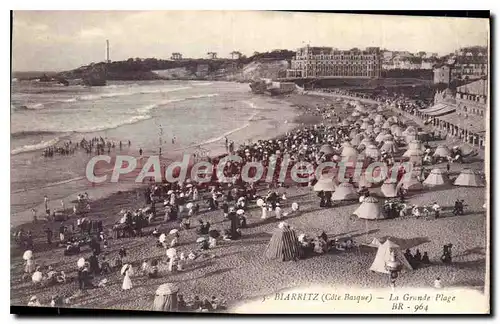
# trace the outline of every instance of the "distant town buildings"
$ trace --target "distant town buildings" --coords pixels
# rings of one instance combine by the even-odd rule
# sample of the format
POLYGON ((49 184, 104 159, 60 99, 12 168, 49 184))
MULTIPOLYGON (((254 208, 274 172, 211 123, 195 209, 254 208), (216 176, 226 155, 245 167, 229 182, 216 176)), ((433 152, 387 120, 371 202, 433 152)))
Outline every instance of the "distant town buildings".
POLYGON ((382 70, 392 70, 396 69, 407 70, 431 70, 436 63, 438 59, 437 53, 417 52, 419 53, 414 54, 407 51, 383 51, 383 57, 382 70))
POLYGON ((441 64, 434 66, 434 83, 442 83, 449 84, 453 81, 476 80, 488 75, 488 53, 486 47, 475 46, 473 47, 463 48, 448 56, 445 64, 441 64))
POLYGON ((367 48, 363 50, 355 48, 348 50, 341 50, 329 47, 312 47, 308 45, 297 50, 296 55, 291 62, 291 68, 287 70, 286 77, 293 77, 307 78, 336 77, 376 78, 380 77, 382 65, 382 58, 380 49, 375 47, 367 48))
POLYGON ((433 82, 436 84, 440 83, 449 84, 451 81, 451 66, 447 64, 443 64, 439 65, 436 65, 433 71, 434 75, 433 78, 433 82))

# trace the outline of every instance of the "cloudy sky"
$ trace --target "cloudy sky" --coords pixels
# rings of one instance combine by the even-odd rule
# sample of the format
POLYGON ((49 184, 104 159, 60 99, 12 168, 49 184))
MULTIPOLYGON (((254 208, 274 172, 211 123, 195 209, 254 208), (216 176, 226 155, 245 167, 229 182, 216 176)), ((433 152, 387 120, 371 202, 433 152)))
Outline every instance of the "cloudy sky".
POLYGON ((488 45, 488 19, 480 19, 392 16, 302 13, 280 12, 189 11, 14 11, 12 61, 14 71, 57 71, 71 69, 92 62, 105 60, 105 40, 110 39, 112 60, 122 60, 132 57, 149 58, 169 58, 172 52, 180 52, 186 57, 205 57, 208 51, 216 51, 219 57, 229 57, 229 53, 235 49, 249 56, 255 51, 265 51, 275 49, 294 49, 302 46, 303 42, 316 46, 329 46, 345 49, 356 47, 378 46, 394 50, 425 51, 447 54, 463 46, 488 45))

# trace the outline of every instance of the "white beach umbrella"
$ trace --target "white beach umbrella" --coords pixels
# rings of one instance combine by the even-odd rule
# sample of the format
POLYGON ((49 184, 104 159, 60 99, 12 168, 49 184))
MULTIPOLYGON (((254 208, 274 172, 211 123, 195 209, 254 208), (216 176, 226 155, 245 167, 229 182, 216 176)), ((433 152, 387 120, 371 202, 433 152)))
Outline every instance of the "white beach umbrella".
POLYGON ((30 250, 26 250, 23 255, 23 259, 26 260, 28 260, 32 258, 33 256, 33 252, 30 250))
POLYGON ((78 268, 80 268, 84 267, 85 263, 85 259, 83 257, 79 259, 78 258, 77 264, 78 268))
POLYGON ((166 237, 165 233, 162 233, 159 237, 159 241, 162 243, 164 243, 166 241, 166 237))
POLYGON ((264 200, 260 198, 256 201, 257 206, 262 207, 264 204, 264 200))
POLYGON ((166 253, 167 257, 172 258, 176 256, 176 249, 174 248, 171 248, 167 249, 166 253))
POLYGON ((200 237, 195 241, 198 243, 200 243, 205 241, 208 239, 205 237, 200 237))
POLYGON ((240 215, 244 214, 244 210, 243 209, 239 209, 236 211, 237 215, 240 215))
POLYGON ((186 204, 186 208, 189 209, 193 208, 194 204, 191 202, 190 202, 186 204))
POLYGON ((169 234, 176 234, 178 231, 178 229, 174 229, 170 230, 169 234))

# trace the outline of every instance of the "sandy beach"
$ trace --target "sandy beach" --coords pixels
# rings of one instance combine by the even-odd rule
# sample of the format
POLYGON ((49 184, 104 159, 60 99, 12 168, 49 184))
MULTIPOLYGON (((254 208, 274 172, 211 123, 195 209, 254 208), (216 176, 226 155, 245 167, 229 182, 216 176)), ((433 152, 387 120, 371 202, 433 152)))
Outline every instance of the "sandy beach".
MULTIPOLYGON (((54 295, 73 296, 66 307, 150 310, 157 286, 166 282, 177 283, 181 294, 190 300, 196 295, 202 298, 216 297, 227 302, 229 306, 275 292, 300 286, 318 284, 378 288, 387 286, 387 276, 368 271, 377 249, 364 247, 346 252, 336 252, 312 257, 295 262, 270 261, 263 256, 263 252, 278 221, 273 218, 262 222, 260 209, 254 205, 246 212, 249 227, 242 230, 242 240, 228 242, 220 241, 216 247, 207 251, 205 255, 187 263, 183 272, 169 273, 165 261, 160 267, 161 278, 152 279, 139 275, 131 277, 135 288, 128 291, 121 291, 123 277, 117 272, 94 279, 108 279, 105 287, 91 289, 77 295, 77 280, 52 286, 34 287, 30 280, 23 280, 23 251, 13 245, 11 249, 11 305, 26 305, 31 295, 37 295, 42 304, 48 304, 54 295)), ((403 248, 417 248, 428 253, 432 264, 401 275, 397 285, 404 287, 430 287, 436 277, 440 277, 446 287, 471 287, 482 291, 485 284, 486 260, 486 211, 483 207, 486 201, 485 188, 456 187, 451 185, 440 189, 427 190, 407 196, 410 203, 422 205, 437 201, 443 209, 443 217, 433 220, 409 218, 405 219, 389 219, 378 221, 355 220, 350 216, 360 203, 356 202, 330 208, 319 208, 317 194, 307 187, 291 187, 286 189, 288 199, 282 209, 289 212, 292 201, 300 204, 301 212, 284 219, 299 232, 315 236, 325 231, 329 239, 350 237, 359 243, 369 243, 374 238, 390 236, 400 241, 403 248), (443 244, 453 243, 454 262, 446 265, 439 261, 443 244), (458 198, 466 199, 465 215, 454 216, 452 212, 454 201, 458 198)), ((49 248, 45 241, 44 228, 51 225, 55 234, 61 223, 46 223, 42 220, 39 224, 27 223, 21 227, 31 230, 35 239, 35 260, 37 264, 65 271, 67 278, 76 278, 78 258, 90 256, 91 250, 86 246, 78 256, 63 256, 63 248, 49 248)), ((127 208, 134 210, 144 206, 142 188, 125 188, 119 192, 109 193, 91 201, 91 218, 101 220, 107 230, 118 221, 120 209, 127 208)), ((127 248, 127 260, 137 270, 144 261, 166 258, 164 249, 155 246, 156 239, 151 236, 110 240, 110 246, 102 252, 110 260, 114 260, 120 248, 127 248)), ((313 95, 290 95, 281 102, 297 109, 295 120, 252 137, 253 140, 274 137, 302 124, 318 123, 318 117, 305 113, 304 106, 312 109, 318 104, 334 103, 333 97, 313 95)), ((222 211, 206 211, 203 207, 199 215, 194 216, 190 223, 197 224, 199 219, 210 221, 213 227, 221 231, 229 225, 223 218, 222 211)), ((188 252, 197 249, 195 229, 180 231, 178 252, 188 252)), ((453 179, 465 166, 461 164, 452 164, 449 176, 453 179)), ((475 161, 465 167, 484 172, 484 161, 475 161)), ((166 223, 158 227, 167 232, 178 225, 174 223, 166 223)), ((158 222, 143 231, 145 232, 159 226, 158 222)), ((260 187, 258 193, 265 195, 265 188, 260 187)), ((445 163, 432 166, 445 169, 445 163)))

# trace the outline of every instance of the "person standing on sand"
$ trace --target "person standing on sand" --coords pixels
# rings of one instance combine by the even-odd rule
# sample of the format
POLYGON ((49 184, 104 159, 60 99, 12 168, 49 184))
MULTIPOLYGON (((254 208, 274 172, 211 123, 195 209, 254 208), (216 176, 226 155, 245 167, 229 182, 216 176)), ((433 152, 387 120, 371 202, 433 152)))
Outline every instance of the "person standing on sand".
POLYGON ((44 199, 45 210, 48 210, 48 206, 49 200, 47 196, 45 194, 44 199))
POLYGON ((143 151, 141 147, 139 150, 139 155, 142 156, 143 151))
POLYGON ((129 290, 133 288, 132 282, 130 278, 131 269, 131 265, 129 264, 128 264, 123 267, 127 267, 122 271, 122 275, 124 275, 124 281, 123 279, 122 289, 125 290, 129 290))

